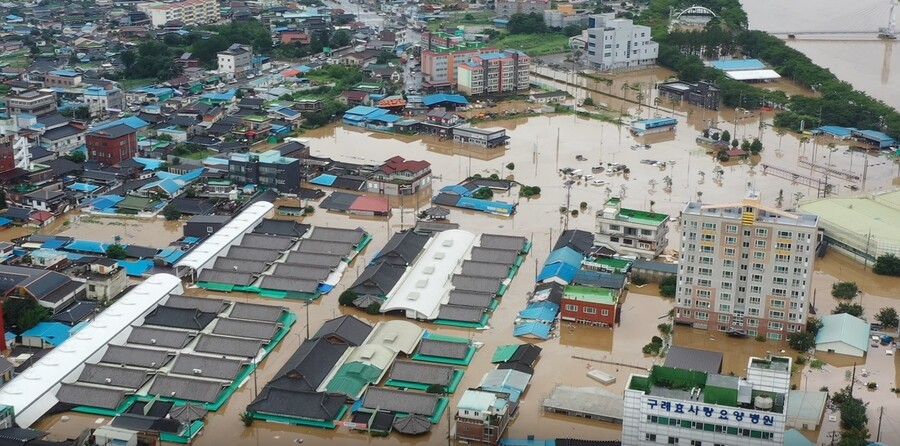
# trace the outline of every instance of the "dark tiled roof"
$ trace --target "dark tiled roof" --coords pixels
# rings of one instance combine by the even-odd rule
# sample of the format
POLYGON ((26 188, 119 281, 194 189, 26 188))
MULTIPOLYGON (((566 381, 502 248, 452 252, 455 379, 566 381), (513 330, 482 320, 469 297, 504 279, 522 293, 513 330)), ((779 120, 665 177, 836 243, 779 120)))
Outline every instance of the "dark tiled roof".
POLYGON ((251 358, 256 356, 259 352, 263 344, 263 340, 238 338, 206 334, 201 334, 194 349, 198 352, 231 356, 251 358))
POLYGON ((553 249, 554 251, 567 246, 582 254, 588 253, 593 245, 594 237, 591 232, 580 230, 565 230, 559 237, 553 249))
POLYGON ((113 345, 109 345, 105 353, 100 362, 112 364, 122 364, 130 366, 142 367, 158 369, 166 364, 174 355, 172 352, 151 349, 121 346, 113 345))
POLYGON ((162 397, 167 397, 207 403, 215 402, 225 385, 224 383, 220 382, 192 379, 173 376, 158 376, 153 383, 148 391, 149 395, 158 395, 162 397))
POLYGON ((85 364, 81 374, 78 379, 79 382, 89 383, 107 386, 135 389, 142 387, 151 377, 147 370, 132 369, 107 365, 89 364, 85 364))
POLYGON ((169 297, 165 305, 176 308, 197 309, 204 312, 215 313, 221 313, 229 304, 223 299, 188 296, 172 294, 169 297))
POLYGON ((244 362, 238 360, 182 353, 178 355, 174 362, 170 373, 200 377, 225 380, 230 381, 234 379, 244 365, 244 362))
POLYGON ((194 309, 187 309, 171 307, 164 305, 158 306, 145 317, 144 325, 149 325, 196 330, 201 330, 214 320, 217 314, 213 313, 209 313, 194 309))
POLYGON ((127 343, 131 344, 144 345, 168 348, 181 349, 185 347, 194 337, 188 332, 180 330, 167 330, 158 328, 138 326, 133 328, 128 338, 127 343))
POLYGON ((418 353, 423 355, 457 359, 464 359, 468 354, 469 348, 469 344, 465 343, 430 339, 425 338, 421 340, 418 351, 418 353))
POLYGON ((326 338, 337 337, 353 346, 357 346, 362 344, 372 331, 372 327, 364 322, 352 316, 343 316, 330 320, 326 321, 314 335, 313 338, 326 338))
POLYGON ((384 296, 388 294, 399 281, 407 268, 404 266, 394 266, 385 262, 367 266, 354 283, 348 289, 361 296, 363 295, 384 296))
POLYGON ((378 262, 382 261, 397 265, 407 266, 413 263, 417 256, 421 253, 429 239, 429 236, 420 235, 410 231, 395 233, 374 259, 373 262, 378 262))
POLYGON ((342 394, 330 393, 320 393, 312 391, 297 391, 288 389, 266 386, 256 400, 247 407, 249 411, 322 421, 326 421, 335 419, 345 404, 346 397, 342 394))

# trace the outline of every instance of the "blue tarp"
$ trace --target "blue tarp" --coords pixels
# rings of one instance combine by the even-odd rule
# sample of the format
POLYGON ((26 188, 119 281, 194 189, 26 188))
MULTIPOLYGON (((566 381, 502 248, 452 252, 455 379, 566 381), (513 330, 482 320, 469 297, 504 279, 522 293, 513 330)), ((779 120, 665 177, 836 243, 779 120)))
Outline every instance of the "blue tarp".
POLYGON ((143 275, 143 273, 147 271, 153 267, 153 260, 143 260, 131 261, 119 260, 118 265, 123 268, 128 276, 134 276, 139 277, 143 275))
POLYGON ((144 170, 157 170, 161 168, 165 161, 156 159, 139 157, 134 157, 133 160, 143 165, 144 165, 144 170))
POLYGON ((120 201, 124 200, 124 197, 113 195, 105 195, 96 198, 85 205, 85 206, 100 210, 114 207, 120 201))
POLYGON ((63 248, 68 251, 85 252, 99 254, 105 254, 107 248, 109 244, 96 241, 84 240, 74 240, 63 248))
POLYGON ((45 342, 55 347, 61 344, 69 337, 70 327, 62 323, 56 322, 41 322, 21 334, 22 337, 35 337, 40 338, 45 342))
POLYGON ((174 264, 178 260, 185 254, 182 250, 178 249, 169 248, 163 250, 157 254, 156 258, 159 259, 167 264, 174 264))
POLYGON ((200 241, 200 239, 201 238, 188 236, 183 238, 183 242, 187 244, 194 244, 200 241))
POLYGON ((312 184, 324 186, 332 186, 337 177, 333 175, 327 174, 322 174, 308 181, 312 184))
POLYGON ((514 336, 518 337, 523 336, 530 336, 545 340, 549 338, 550 326, 539 322, 523 322, 516 325, 514 329, 514 336))
POLYGON ((0 217, 0 226, 6 226, 12 223, 12 220, 4 217, 0 217))
POLYGON ((529 319, 547 322, 552 322, 556 317, 559 311, 559 306, 551 302, 545 301, 530 304, 523 310, 519 312, 519 317, 523 319, 529 319))

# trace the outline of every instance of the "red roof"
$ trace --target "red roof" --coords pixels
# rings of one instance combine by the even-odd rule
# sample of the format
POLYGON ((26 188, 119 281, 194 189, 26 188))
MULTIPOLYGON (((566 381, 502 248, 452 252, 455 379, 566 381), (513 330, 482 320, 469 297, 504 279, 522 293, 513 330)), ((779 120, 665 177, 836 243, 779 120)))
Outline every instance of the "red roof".
POLYGON ((740 149, 734 149, 726 152, 726 154, 730 157, 738 157, 747 155, 748 153, 747 151, 740 149))
POLYGON ((53 218, 53 214, 47 211, 36 211, 29 216, 29 219, 41 223, 45 222, 52 218, 53 218))
POLYGON ((364 92, 356 91, 349 91, 349 90, 342 93, 341 92, 341 96, 350 99, 359 99, 361 100, 366 98, 368 94, 364 92))
POLYGON ((390 212, 390 206, 388 200, 385 198, 365 196, 360 196, 351 204, 350 209, 352 211, 384 213, 390 212))
POLYGON ((430 168, 430 163, 425 161, 406 160, 398 155, 387 160, 384 165, 381 166, 379 170, 384 173, 389 174, 399 171, 408 171, 414 173, 416 173, 424 170, 430 168))

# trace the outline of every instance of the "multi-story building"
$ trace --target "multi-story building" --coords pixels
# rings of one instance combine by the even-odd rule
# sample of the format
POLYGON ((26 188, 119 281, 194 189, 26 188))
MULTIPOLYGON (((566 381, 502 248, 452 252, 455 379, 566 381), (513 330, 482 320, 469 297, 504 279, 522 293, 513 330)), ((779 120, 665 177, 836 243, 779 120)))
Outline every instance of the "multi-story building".
POLYGON ((421 47, 423 51, 436 49, 453 48, 459 45, 464 45, 465 41, 464 36, 438 31, 433 32, 423 31, 421 34, 421 47))
POLYGON ((463 440, 491 444, 498 444, 500 439, 508 425, 515 406, 509 399, 509 394, 486 391, 474 389, 470 389, 465 391, 458 404, 455 419, 457 438, 463 440))
POLYGON ((8 111, 11 115, 24 113, 39 116, 49 114, 57 110, 57 99, 56 94, 53 90, 45 89, 40 90, 30 90, 14 95, 6 96, 6 106, 8 111))
POLYGON ((560 306, 561 320, 611 327, 615 325, 619 303, 618 300, 623 290, 603 287, 574 286, 570 285, 565 287, 560 306))
POLYGON ((571 4, 559 6, 568 6, 568 8, 559 8, 555 10, 547 10, 543 11, 543 17, 545 25, 550 28, 564 28, 570 25, 582 26, 586 25, 588 16, 576 14, 571 4))
POLYGON ((59 87, 62 88, 70 88, 78 86, 82 83, 82 76, 79 72, 68 70, 56 70, 47 72, 44 76, 43 84, 45 88, 59 87))
POLYGON ((750 357, 745 378, 654 365, 649 375, 632 374, 626 386, 623 423, 623 446, 642 446, 650 444, 757 446, 784 445, 787 395, 790 390, 791 357, 756 358, 750 357))
POLYGON ((84 89, 82 102, 90 109, 92 115, 102 114, 108 112, 112 112, 123 111, 125 104, 125 96, 122 90, 115 84, 111 83, 103 86, 92 86, 84 89))
POLYGON ((549 10, 551 8, 551 4, 550 0, 495 0, 495 12, 498 17, 505 17, 507 18, 517 13, 526 14, 534 13, 542 15, 545 10, 549 10))
POLYGON ((98 130, 94 130, 86 134, 85 139, 88 159, 95 160, 106 165, 115 165, 132 158, 136 156, 138 147, 137 146, 136 129, 122 123, 114 126, 108 127, 98 130))
POLYGON ((120 267, 117 261, 110 259, 99 259, 89 265, 89 268, 83 275, 87 285, 86 297, 89 299, 107 302, 113 299, 126 288, 128 281, 124 268, 120 267))
POLYGON ((150 19, 151 25, 155 28, 164 26, 167 22, 175 20, 179 21, 187 25, 193 25, 211 23, 219 20, 220 16, 219 6, 217 0, 186 0, 182 1, 170 3, 166 2, 152 2, 139 4, 137 7, 139 11, 144 12, 150 19))
POLYGON ((682 213, 679 268, 674 321, 701 329, 784 340, 788 334, 805 331, 808 309, 808 303, 817 239, 818 216, 788 212, 761 205, 759 191, 750 190, 740 204, 708 205, 697 202, 688 203, 682 213))
POLYGON ((620 198, 610 198, 596 215, 595 234, 595 244, 607 246, 621 254, 636 255, 642 258, 652 259, 661 254, 668 244, 668 228, 667 223, 669 216, 665 214, 622 208, 620 198))
POLYGON ((227 49, 217 53, 218 59, 218 70, 222 73, 229 75, 234 79, 242 79, 252 72, 252 64, 253 58, 252 49, 249 45, 233 44, 227 49))
POLYGON ((720 102, 720 95, 718 87, 711 83, 706 81, 701 81, 697 83, 690 83, 679 81, 671 81, 658 84, 658 89, 661 96, 665 96, 676 101, 685 101, 692 105, 696 105, 713 110, 718 110, 720 102))
POLYGON ((432 87, 455 86, 456 82, 457 68, 471 61, 476 57, 497 52, 497 48, 487 47, 480 43, 471 42, 445 47, 439 47, 435 46, 428 50, 423 49, 421 53, 423 82, 432 87))
POLYGON ((31 145, 27 138, 12 134, 6 135, 0 134, 0 173, 6 172, 18 168, 25 170, 29 170, 31 166, 31 154, 29 149, 31 145))
POLYGON ((430 163, 423 161, 406 160, 398 155, 389 159, 368 178, 367 191, 390 195, 413 195, 421 189, 431 184, 432 177, 430 163))
POLYGON ((587 52, 586 57, 589 63, 599 70, 606 71, 636 68, 655 64, 658 56, 658 44, 651 40, 651 27, 640 25, 634 25, 631 19, 616 18, 614 13, 604 14, 592 15, 588 18, 587 41, 587 52))
POLYGON ((484 54, 475 57, 470 61, 459 66, 457 72, 457 85, 460 92, 470 95, 505 93, 526 90, 530 87, 529 56, 517 50, 504 50, 503 52, 484 54))
POLYGON ((300 187, 300 159, 285 157, 277 150, 271 150, 261 153, 233 153, 229 160, 229 178, 238 185, 254 184, 264 188, 273 189, 285 194, 298 194, 300 187))

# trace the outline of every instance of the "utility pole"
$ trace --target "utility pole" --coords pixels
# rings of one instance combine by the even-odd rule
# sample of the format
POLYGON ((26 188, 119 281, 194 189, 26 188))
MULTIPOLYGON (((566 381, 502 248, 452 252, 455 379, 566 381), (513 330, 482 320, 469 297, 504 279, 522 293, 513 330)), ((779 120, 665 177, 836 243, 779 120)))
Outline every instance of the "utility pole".
POLYGON ((878 427, 876 437, 876 442, 880 442, 881 438, 881 429, 884 409, 883 405, 880 409, 879 414, 878 427))
POLYGON ((830 445, 832 446, 834 445, 836 440, 840 438, 840 432, 838 431, 832 431, 828 433, 827 432, 827 436, 830 440, 830 445))
POLYGON ((304 306, 305 310, 306 322, 306 340, 310 340, 310 325, 309 310, 310 300, 306 300, 306 302, 304 306))

